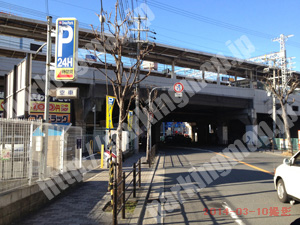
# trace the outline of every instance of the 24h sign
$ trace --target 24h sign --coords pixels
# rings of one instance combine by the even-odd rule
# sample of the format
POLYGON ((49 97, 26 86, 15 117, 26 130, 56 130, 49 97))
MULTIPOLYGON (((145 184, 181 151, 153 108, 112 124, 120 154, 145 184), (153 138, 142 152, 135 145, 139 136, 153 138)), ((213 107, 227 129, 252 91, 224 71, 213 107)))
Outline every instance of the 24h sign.
POLYGON ((73 81, 76 80, 77 65, 78 45, 78 21, 74 18, 58 18, 56 22, 56 39, 55 62, 55 80, 73 81))

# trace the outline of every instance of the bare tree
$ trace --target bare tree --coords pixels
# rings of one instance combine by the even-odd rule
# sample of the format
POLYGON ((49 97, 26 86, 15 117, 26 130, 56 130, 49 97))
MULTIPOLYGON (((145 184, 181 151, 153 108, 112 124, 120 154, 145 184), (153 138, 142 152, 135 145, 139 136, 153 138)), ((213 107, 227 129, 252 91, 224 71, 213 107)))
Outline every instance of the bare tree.
POLYGON ((289 126, 288 122, 287 105, 288 104, 292 102, 290 101, 289 103, 289 98, 291 94, 293 94, 296 89, 299 85, 300 83, 298 79, 294 76, 289 76, 286 81, 285 83, 282 83, 279 75, 279 70, 277 70, 277 78, 274 78, 270 77, 266 79, 265 78, 265 83, 267 90, 271 92, 276 98, 279 102, 281 107, 282 113, 282 118, 284 123, 284 127, 287 141, 288 141, 288 151, 292 153, 292 144, 289 126), (274 83, 273 79, 276 79, 274 83))
POLYGON ((108 13, 101 10, 101 14, 97 15, 101 23, 101 30, 100 32, 92 26, 96 40, 93 54, 96 56, 98 60, 104 64, 107 63, 99 57, 99 51, 104 51, 105 55, 107 53, 113 57, 115 65, 114 76, 110 76, 100 69, 99 70, 109 81, 112 87, 114 96, 119 109, 116 146, 117 156, 117 179, 122 180, 122 125, 126 118, 131 104, 136 95, 134 88, 136 84, 141 82, 150 75, 151 70, 141 79, 137 79, 141 60, 154 48, 154 44, 147 44, 142 45, 140 52, 136 54, 137 59, 135 63, 129 67, 124 67, 124 57, 123 59, 124 49, 130 44, 129 31, 131 13, 128 13, 123 20, 120 14, 119 3, 118 0, 115 5, 115 13, 112 19, 112 13, 108 13), (104 33, 105 27, 109 31, 109 35, 104 33), (126 107, 125 101, 129 99, 129 103, 126 107))

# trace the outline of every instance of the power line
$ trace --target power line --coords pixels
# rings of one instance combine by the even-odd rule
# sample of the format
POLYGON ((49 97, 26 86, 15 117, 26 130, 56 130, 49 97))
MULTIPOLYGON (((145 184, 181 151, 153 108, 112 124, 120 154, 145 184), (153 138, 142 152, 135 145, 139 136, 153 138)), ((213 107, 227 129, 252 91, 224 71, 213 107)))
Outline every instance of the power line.
MULTIPOLYGON (((173 40, 177 41, 178 43, 178 41, 182 43, 191 44, 189 45, 197 46, 203 48, 209 49, 217 51, 221 51, 220 50, 213 48, 208 47, 200 45, 197 45, 193 43, 177 39, 173 37, 170 37, 165 35, 159 34, 159 36, 162 36, 168 38, 168 41, 164 42, 167 44, 170 43, 170 39, 171 41, 173 40)), ((226 51, 224 52, 228 53, 230 52, 226 51)), ((231 52, 230 54, 232 54, 231 52)))
MULTIPOLYGON (((45 18, 46 14, 42 12, 35 10, 19 6, 1 1, 0 2, 2 7, 12 9, 12 8, 17 11, 31 15, 43 18, 45 18)), ((74 7, 82 8, 88 10, 95 12, 94 10, 76 5, 74 4, 66 3, 59 0, 51 0, 54 1, 59 2, 63 4, 70 5, 74 7)), ((90 28, 90 24, 85 24, 87 23, 80 22, 81 27, 90 28)), ((218 41, 207 38, 204 38, 204 37, 192 34, 194 36, 196 36, 203 39, 208 39, 208 40, 217 42, 222 43, 221 41, 218 41)), ((195 46, 195 44, 176 39, 181 42, 182 42, 195 46)), ((219 51, 217 49, 201 46, 202 47, 209 49, 215 50, 219 51)), ((160 35, 171 39, 175 39, 173 37, 169 37, 165 35, 160 35)), ((132 7, 134 8, 134 2, 135 1, 131 0, 132 7)), ((176 31, 172 30, 174 32, 180 33, 183 34, 183 32, 176 31)), ((161 28, 166 30, 170 30, 172 29, 165 28, 161 28)), ((58 16, 53 15, 54 18, 58 18, 58 16)), ((166 5, 166 4, 159 3, 159 4, 166 5)), ((136 0, 136 2, 138 1, 142 1, 140 0, 136 0)), ((177 9, 177 8, 170 6, 171 7, 177 9)), ((175 43, 173 44, 177 44, 179 43, 175 43)), ((156 0, 151 0, 154 1, 156 0)), ((294 46, 297 47, 299 46, 294 46)))
MULTIPOLYGON (((173 6, 158 2, 158 1, 154 0, 150 0, 149 2, 148 0, 148 4, 154 7, 179 15, 192 19, 203 22, 207 23, 224 28, 236 31, 245 33, 251 35, 256 36, 261 38, 272 39, 275 35, 270 34, 259 31, 254 30, 239 26, 235 25, 229 23, 214 19, 194 13, 191 12, 186 10, 177 8, 173 6)), ((289 41, 289 45, 300 48, 300 43, 291 41, 290 43, 289 41)), ((137 1, 141 2, 144 0, 139 0, 137 1)))
MULTIPOLYGON (((45 19, 46 16, 47 18, 47 13, 32 9, 20 6, 6 2, 2 1, 0 1, 0 8, 4 8, 9 10, 13 10, 12 9, 16 12, 19 12, 28 15, 32 16, 34 18, 38 18, 45 19)), ((80 26, 83 28, 91 28, 90 24, 85 23, 81 22, 80 21, 80 26)), ((55 20, 60 17, 61 16, 59 16, 52 14, 50 15, 54 18, 52 19, 55 20)), ((53 1, 57 1, 59 0, 55 0, 53 1)))

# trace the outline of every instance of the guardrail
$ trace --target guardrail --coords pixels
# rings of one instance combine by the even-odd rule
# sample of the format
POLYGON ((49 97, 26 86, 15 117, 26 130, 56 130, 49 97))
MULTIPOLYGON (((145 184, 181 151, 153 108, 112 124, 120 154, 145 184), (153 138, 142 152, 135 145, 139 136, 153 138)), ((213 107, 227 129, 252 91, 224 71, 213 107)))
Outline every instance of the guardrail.
POLYGON ((142 175, 141 166, 141 159, 139 159, 138 162, 133 164, 133 169, 129 172, 126 175, 126 172, 123 172, 122 176, 122 180, 118 182, 115 178, 113 184, 113 194, 114 192, 113 199, 113 225, 117 225, 118 224, 117 219, 118 214, 122 211, 122 219, 125 219, 125 204, 133 194, 133 198, 136 198, 136 195, 137 183, 139 188, 141 187, 141 173, 142 175), (132 181, 131 179, 127 185, 126 184, 126 178, 128 182, 128 177, 131 176, 132 174, 132 181), (122 191, 119 195, 118 193, 118 189, 122 184, 122 191), (132 185, 132 192, 131 190, 128 194, 128 190, 131 185, 132 185), (121 202, 120 207, 118 207, 120 201, 121 199, 121 202), (126 198, 126 194, 127 192, 128 196, 126 198))

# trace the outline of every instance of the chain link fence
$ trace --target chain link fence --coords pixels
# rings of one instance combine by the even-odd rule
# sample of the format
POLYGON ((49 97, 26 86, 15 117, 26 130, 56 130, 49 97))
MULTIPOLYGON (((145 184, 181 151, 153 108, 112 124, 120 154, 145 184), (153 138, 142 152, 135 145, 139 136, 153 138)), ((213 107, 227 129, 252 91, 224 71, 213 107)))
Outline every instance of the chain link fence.
POLYGON ((81 168, 82 142, 82 128, 60 125, 44 123, 41 121, 33 121, 10 119, 0 119, 0 193, 25 185, 29 185, 33 182, 55 176, 61 173, 72 170, 81 168))

